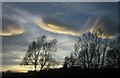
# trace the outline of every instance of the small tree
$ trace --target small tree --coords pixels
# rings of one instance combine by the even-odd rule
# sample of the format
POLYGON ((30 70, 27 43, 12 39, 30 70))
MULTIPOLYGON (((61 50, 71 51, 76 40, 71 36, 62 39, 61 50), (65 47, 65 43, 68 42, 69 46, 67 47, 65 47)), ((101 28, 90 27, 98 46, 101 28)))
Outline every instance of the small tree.
MULTIPOLYGON (((64 69, 68 68, 68 64, 67 61, 64 61, 63 67, 64 69)), ((65 59, 67 58, 66 56, 65 59)))
POLYGON ((65 64, 69 67, 74 67, 76 62, 76 59, 73 53, 71 53, 70 56, 66 56, 64 59, 64 64, 65 64))
POLYGON ((57 41, 56 39, 55 39, 48 41, 46 37, 47 36, 41 36, 41 37, 37 39, 37 40, 32 42, 32 44, 28 46, 28 48, 27 52, 24 57, 22 62, 21 65, 30 65, 34 66, 35 70, 35 71, 40 68, 40 70, 47 69, 54 65, 56 62, 52 57, 52 56, 57 49, 56 45, 57 41))

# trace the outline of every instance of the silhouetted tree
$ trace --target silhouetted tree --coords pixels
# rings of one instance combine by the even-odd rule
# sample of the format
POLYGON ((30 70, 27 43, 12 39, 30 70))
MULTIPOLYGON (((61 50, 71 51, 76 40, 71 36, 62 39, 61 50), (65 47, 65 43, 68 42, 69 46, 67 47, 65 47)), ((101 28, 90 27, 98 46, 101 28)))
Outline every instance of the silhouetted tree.
POLYGON ((68 67, 74 67, 76 62, 76 59, 73 53, 71 53, 70 56, 66 56, 64 60, 64 64, 67 64, 68 67))
POLYGON ((66 69, 68 68, 68 65, 66 61, 65 61, 63 65, 63 68, 66 69))
POLYGON ((55 65, 56 63, 55 59, 52 58, 53 53, 57 50, 56 44, 57 42, 57 40, 55 39, 48 41, 46 36, 41 36, 41 37, 37 39, 37 40, 32 42, 32 44, 28 46, 28 48, 27 52, 24 57, 22 62, 21 65, 33 65, 35 69, 35 71, 40 68, 40 70, 46 69, 50 68, 50 67, 55 65))
POLYGON ((95 30, 90 33, 90 32, 84 34, 80 37, 79 38, 76 42, 74 48, 74 58, 76 58, 75 62, 76 61, 75 65, 76 64, 78 66, 82 67, 83 68, 100 68, 105 66, 106 64, 106 55, 109 48, 109 44, 107 43, 109 43, 108 38, 109 36, 106 35, 100 27, 99 29, 95 30))
POLYGON ((120 38, 117 39, 112 41, 111 41, 109 45, 110 45, 110 48, 108 52, 107 53, 107 59, 108 67, 116 68, 120 68, 120 38))

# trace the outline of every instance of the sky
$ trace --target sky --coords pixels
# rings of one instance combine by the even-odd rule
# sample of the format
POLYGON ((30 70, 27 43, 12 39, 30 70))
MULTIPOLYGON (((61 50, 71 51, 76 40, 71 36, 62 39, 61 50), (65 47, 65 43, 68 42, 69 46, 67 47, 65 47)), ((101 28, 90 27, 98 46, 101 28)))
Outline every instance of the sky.
POLYGON ((42 36, 42 35, 46 35, 48 39, 54 39, 54 38, 58 40, 57 47, 58 48, 56 54, 55 52, 54 58, 60 62, 62 62, 65 56, 69 55, 73 50, 74 44, 78 37, 83 34, 99 27, 102 27, 105 33, 106 34, 112 37, 116 37, 118 34, 118 3, 116 2, 67 2, 58 2, 60 3, 54 2, 27 2, 3 2, 2 5, 2 32, 0 32, 0 36, 2 37, 2 60, 3 70, 11 70, 18 71, 27 70, 19 66, 20 62, 21 62, 23 57, 27 51, 27 47, 30 45, 33 40, 36 40, 36 38, 42 36))

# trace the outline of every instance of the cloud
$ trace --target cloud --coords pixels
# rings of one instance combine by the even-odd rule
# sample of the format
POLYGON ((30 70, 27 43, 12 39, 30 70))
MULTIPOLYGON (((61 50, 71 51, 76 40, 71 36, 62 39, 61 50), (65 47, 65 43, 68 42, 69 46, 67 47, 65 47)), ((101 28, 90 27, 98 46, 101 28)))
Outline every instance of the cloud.
MULTIPOLYGON (((44 30, 54 33, 64 34, 76 36, 80 36, 83 32, 80 31, 81 27, 78 27, 76 31, 76 27, 75 29, 74 26, 72 26, 69 24, 63 22, 57 19, 50 17, 44 17, 46 18, 43 17, 38 20, 36 22, 37 25, 44 30)), ((88 23, 88 21, 85 22, 88 23)), ((84 30, 84 32, 85 32, 85 31, 84 30)))
POLYGON ((1 36, 10 36, 19 35, 24 33, 24 28, 22 26, 16 25, 18 24, 13 21, 9 19, 3 17, 2 22, 2 31, 0 33, 1 36))
POLYGON ((24 31, 24 29, 20 27, 12 26, 11 26, 4 28, 2 31, 2 33, 0 33, 1 36, 10 36, 19 35, 23 33, 24 31))
POLYGON ((116 17, 112 18, 112 16, 101 16, 96 18, 88 17, 84 23, 80 26, 74 25, 69 22, 70 23, 64 22, 55 18, 51 17, 47 16, 49 17, 42 17, 38 20, 36 22, 37 25, 42 29, 53 33, 64 34, 76 36, 79 36, 83 34, 84 33, 89 32, 93 30, 97 30, 98 28, 102 28, 104 33, 103 34, 104 38, 109 37, 107 38, 111 38, 117 35, 119 31, 118 30, 118 26, 117 24, 118 22, 116 17), (106 34, 107 36, 104 35, 106 34))
POLYGON ((39 26, 43 29, 54 33, 65 34, 77 36, 81 35, 80 34, 71 30, 68 30, 63 27, 58 26, 54 24, 45 24, 44 22, 40 23, 42 22, 38 23, 38 27, 39 26))
MULTIPOLYGON (((117 7, 115 3, 107 3, 105 4, 108 6, 103 5, 106 3, 97 3, 96 4, 92 3, 55 3, 35 3, 37 4, 32 3, 28 3, 26 4, 32 8, 25 7, 26 3, 19 3, 13 4, 4 3, 4 7, 3 12, 4 11, 7 13, 5 14, 8 15, 7 12, 9 10, 4 10, 5 8, 10 9, 12 13, 11 12, 12 18, 18 20, 21 24, 24 23, 34 23, 38 25, 41 29, 54 33, 65 34, 76 36, 79 36, 84 33, 91 30, 94 26, 94 22, 95 23, 97 19, 95 18, 100 17, 102 17, 98 24, 101 23, 102 23, 105 25, 103 26, 107 32, 105 33, 112 35, 112 36, 115 35, 116 27, 116 23, 117 13, 116 9, 117 7), (36 9, 36 8, 40 6, 40 8, 36 9), (63 13, 59 15, 58 13, 63 13), (37 19, 39 20, 35 21, 33 21, 37 19), (17 6, 15 9, 14 6, 17 6), (89 7, 90 5, 91 7, 91 8, 89 7), (112 9, 109 8, 113 7, 112 8, 112 9), (40 18, 37 17, 40 16, 40 18), (108 15, 110 16, 105 16, 108 15), (113 29, 112 31, 110 30, 113 29), (21 7, 18 7, 19 6, 21 7), (47 9, 44 9, 45 8, 47 9), (52 16, 54 17, 51 17, 52 16)), ((98 26, 97 24, 96 28, 98 26)))
POLYGON ((92 29, 90 31, 92 32, 94 30, 98 30, 100 27, 102 29, 103 33, 102 37, 105 38, 112 38, 118 35, 119 32, 118 27, 118 22, 117 18, 109 16, 103 16, 105 17, 101 17, 97 18, 97 19, 94 23, 92 29))

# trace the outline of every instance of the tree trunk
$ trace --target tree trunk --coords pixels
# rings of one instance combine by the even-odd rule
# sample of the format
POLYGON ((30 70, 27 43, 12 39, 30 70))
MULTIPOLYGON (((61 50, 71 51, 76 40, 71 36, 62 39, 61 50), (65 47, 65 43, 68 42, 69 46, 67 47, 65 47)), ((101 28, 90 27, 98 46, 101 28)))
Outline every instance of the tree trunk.
POLYGON ((35 60, 35 66, 34 64, 35 70, 36 72, 37 64, 37 60, 35 60))

